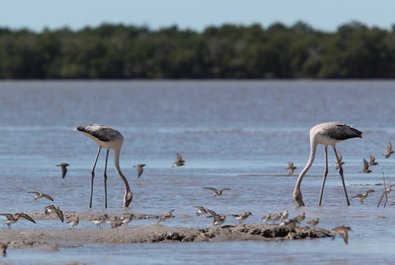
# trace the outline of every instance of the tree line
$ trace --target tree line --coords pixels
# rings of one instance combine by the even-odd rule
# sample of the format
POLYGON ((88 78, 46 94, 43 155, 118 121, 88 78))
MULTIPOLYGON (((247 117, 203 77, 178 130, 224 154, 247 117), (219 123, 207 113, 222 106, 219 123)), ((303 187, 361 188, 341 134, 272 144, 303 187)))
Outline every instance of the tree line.
POLYGON ((201 32, 188 29, 180 29, 174 26, 153 30, 144 26, 128 26, 120 24, 103 24, 94 28, 88 27, 74 31, 66 28, 36 32, 26 29, 12 30, 8 28, 0 28, 0 79, 130 79, 167 78, 171 79, 254 78, 395 78, 395 25, 389 30, 366 26, 358 22, 353 22, 340 26, 334 33, 317 30, 301 21, 291 26, 275 23, 266 28, 258 24, 244 26, 227 24, 216 27, 207 27, 201 32))

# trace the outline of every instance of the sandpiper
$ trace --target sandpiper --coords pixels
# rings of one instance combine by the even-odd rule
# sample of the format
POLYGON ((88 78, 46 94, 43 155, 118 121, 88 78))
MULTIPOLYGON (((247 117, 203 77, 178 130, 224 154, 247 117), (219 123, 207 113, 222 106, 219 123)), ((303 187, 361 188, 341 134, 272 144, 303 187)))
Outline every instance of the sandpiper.
POLYGON ((242 212, 244 213, 236 214, 232 214, 233 218, 234 216, 236 220, 239 220, 239 223, 242 224, 243 224, 244 220, 246 220, 249 216, 254 215, 250 212, 242 212))
POLYGON ((211 218, 213 218, 213 223, 211 223, 215 226, 220 226, 225 222, 226 216, 227 215, 221 214, 217 214, 215 211, 208 209, 207 210, 211 216, 206 217, 209 218, 213 217, 211 218))
POLYGON ((376 159, 374 155, 372 153, 369 157, 369 164, 370 166, 374 166, 378 164, 378 162, 376 162, 376 159))
POLYGON ((281 220, 286 220, 288 218, 289 214, 288 210, 284 210, 280 215, 281 215, 281 220))
POLYGON ((137 177, 140 178, 143 172, 143 168, 147 165, 145 164, 136 164, 132 167, 135 167, 137 170, 137 177))
POLYGON ((360 201, 361 204, 363 204, 364 200, 366 200, 368 196, 368 194, 374 192, 374 190, 372 189, 367 191, 366 191, 362 193, 359 193, 351 197, 351 199, 355 199, 354 198, 360 201))
POLYGON ((379 207, 382 202, 385 196, 385 201, 383 206, 386 207, 386 206, 388 199, 388 194, 391 193, 393 185, 394 187, 395 185, 395 184, 390 185, 388 186, 384 184, 384 190, 377 205, 377 209, 379 207))
POLYGON ((62 221, 60 222, 64 222, 64 218, 63 211, 58 207, 53 206, 55 205, 49 205, 45 207, 44 213, 47 215, 51 214, 52 213, 56 213, 56 214, 59 218, 62 221))
POLYGON ((67 216, 66 219, 66 223, 70 225, 73 228, 79 224, 79 217, 77 216, 67 216))
POLYGON ((117 217, 119 216, 114 216, 114 217, 107 219, 106 222, 107 223, 111 225, 111 228, 116 228, 122 226, 123 222, 122 222, 121 218, 117 217))
POLYGON ((363 159, 363 170, 359 173, 370 173, 371 171, 369 168, 369 164, 366 159, 363 159))
POLYGON ((158 225, 161 222, 165 222, 166 218, 167 219, 175 217, 173 216, 173 212, 176 210, 173 209, 169 211, 165 213, 164 213, 160 216, 158 220, 158 225))
POLYGON ((351 231, 352 231, 350 227, 346 226, 342 225, 344 226, 335 227, 337 228, 332 229, 332 233, 333 235, 332 240, 334 240, 337 234, 338 235, 342 236, 342 237, 346 245, 348 244, 348 232, 351 231))
POLYGON ((312 226, 316 226, 319 222, 319 218, 318 217, 315 219, 313 219, 306 221, 306 223, 312 226))
POLYGON ((96 218, 91 218, 90 221, 91 222, 95 224, 97 224, 95 225, 99 228, 101 228, 101 224, 104 224, 109 218, 107 214, 102 215, 104 216, 100 216, 96 218))
POLYGON ((295 168, 296 170, 297 168, 294 164, 294 162, 288 162, 287 173, 288 171, 288 176, 291 176, 294 172, 295 168))
POLYGON ((271 214, 271 216, 270 220, 271 220, 273 224, 278 221, 282 218, 282 215, 281 214, 273 213, 275 214, 271 214))
POLYGON ((386 148, 386 149, 383 154, 385 157, 385 158, 389 158, 390 157, 392 153, 394 153, 393 149, 392 148, 392 144, 393 143, 389 142, 386 148))
POLYGON ((214 195, 212 196, 217 197, 218 197, 222 195, 223 191, 229 190, 229 191, 232 189, 228 188, 218 189, 211 187, 203 187, 203 189, 207 189, 212 191, 214 195))
POLYGON ((132 222, 133 216, 134 218, 133 214, 128 213, 124 213, 121 217, 122 218, 120 218, 123 225, 128 226, 129 223, 132 222))
POLYGON ((67 169, 68 171, 67 167, 70 166, 68 163, 62 163, 57 165, 55 165, 61 168, 62 172, 62 178, 64 179, 67 173, 67 169))
POLYGON ((12 214, 7 213, 5 214, 0 214, 1 216, 5 216, 7 220, 4 222, 8 227, 10 229, 12 224, 16 223, 21 217, 31 222, 36 223, 34 219, 28 215, 22 212, 18 213, 12 214))
POLYGON ((35 194, 34 199, 34 200, 38 200, 42 198, 46 198, 52 201, 54 201, 54 200, 50 195, 40 192, 33 191, 31 192, 27 192, 29 193, 33 193, 35 194))
POLYGON ((173 162, 173 167, 180 167, 185 165, 185 160, 183 160, 182 156, 178 153, 176 153, 176 159, 174 163, 173 162))
POLYGON ((263 222, 267 223, 267 222, 271 221, 271 216, 272 216, 270 212, 268 215, 265 215, 261 218, 263 222))
POLYGON ((9 243, 10 242, 5 242, 7 243, 0 243, 0 250, 2 254, 2 256, 6 256, 7 255, 7 251, 6 253, 9 243))
POLYGON ((305 218, 305 212, 301 212, 303 213, 299 215, 290 219, 290 221, 293 221, 297 223, 301 223, 305 218))
POLYGON ((202 206, 193 206, 198 209, 197 210, 195 214, 197 215, 195 216, 201 216, 199 215, 207 214, 208 212, 206 208, 202 206))

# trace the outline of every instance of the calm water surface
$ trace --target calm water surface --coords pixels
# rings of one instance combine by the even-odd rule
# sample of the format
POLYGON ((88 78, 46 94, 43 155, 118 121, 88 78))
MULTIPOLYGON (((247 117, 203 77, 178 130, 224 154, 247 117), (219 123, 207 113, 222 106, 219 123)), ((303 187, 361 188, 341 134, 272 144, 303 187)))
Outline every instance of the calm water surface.
MULTIPOLYGON (((61 209, 73 211, 88 211, 90 171, 97 147, 93 142, 72 130, 76 125, 94 123, 108 124, 122 132, 125 139, 121 156, 121 165, 134 193, 132 212, 157 214, 172 209, 180 217, 165 222, 166 226, 206 227, 211 225, 210 219, 194 216, 194 205, 204 205, 221 213, 236 213, 249 210, 255 214, 246 223, 259 223, 262 215, 289 209, 291 216, 306 210, 307 219, 320 217, 320 226, 328 229, 345 224, 353 227, 348 247, 339 239, 333 241, 329 239, 277 242, 235 242, 178 244, 84 245, 74 248, 63 248, 54 253, 22 249, 9 249, 9 255, 0 261, 15 264, 62 264, 77 261, 93 264, 166 264, 198 264, 205 260, 215 264, 233 263, 314 264, 392 264, 395 260, 394 207, 376 208, 383 187, 374 184, 382 183, 382 171, 389 183, 395 182, 395 156, 385 160, 382 155, 388 141, 395 141, 395 81, 292 81, 288 82, 226 81, 85 82, 30 82, 0 82, 0 162, 2 168, 0 172, 0 212, 43 211, 46 201, 34 202, 28 191, 40 190, 52 194, 61 209), (291 197, 296 177, 285 177, 287 162, 294 161, 300 171, 308 157, 308 130, 314 123, 337 120, 348 122, 364 132, 364 139, 352 139, 338 145, 338 149, 343 155, 347 187, 350 195, 372 188, 376 190, 363 205, 354 200, 351 207, 346 207, 340 179, 331 166, 322 208, 317 206, 324 163, 322 147, 318 149, 316 161, 302 185, 302 190, 307 208, 296 209, 291 197), (362 168, 362 158, 367 158, 371 153, 375 154, 379 163, 370 175, 359 173, 362 168), (203 186, 228 187, 233 189, 216 200, 203 186), (184 168, 171 168, 176 152, 180 152, 187 161, 184 168), (56 163, 67 162, 71 165, 66 179, 62 180, 56 163), (142 179, 136 179, 135 163, 147 163, 142 179)), ((109 167, 109 213, 121 213, 123 187, 115 171, 109 167)), ((104 212, 102 172, 105 163, 100 159, 96 173, 93 212, 104 212)), ((12 229, 49 227, 67 230, 67 225, 53 221, 42 221, 34 225, 27 222, 18 222, 12 229)), ((137 220, 131 224, 137 226, 152 223, 154 220, 137 220)), ((81 221, 80 228, 91 227, 91 223, 81 221)), ((226 224, 236 224, 235 220, 228 216, 226 224)), ((330 164, 335 160, 330 149, 330 164)))

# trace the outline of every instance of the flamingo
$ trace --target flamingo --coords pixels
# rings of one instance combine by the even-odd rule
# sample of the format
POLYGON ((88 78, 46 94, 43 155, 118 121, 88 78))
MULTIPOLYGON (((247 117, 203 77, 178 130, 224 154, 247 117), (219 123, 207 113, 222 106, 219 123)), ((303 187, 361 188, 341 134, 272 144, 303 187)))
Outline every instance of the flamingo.
POLYGON ((336 150, 336 143, 348 139, 357 137, 362 138, 362 132, 354 128, 349 125, 339 122, 329 122, 325 123, 321 123, 314 126, 310 129, 310 151, 309 158, 307 163, 299 175, 297 179, 293 193, 294 198, 299 206, 304 206, 301 190, 300 189, 303 178, 312 165, 314 161, 315 156, 318 143, 325 146, 325 170, 323 178, 319 203, 319 206, 321 206, 323 192, 328 172, 328 154, 327 150, 329 144, 333 148, 339 168, 339 173, 341 177, 344 190, 348 206, 350 205, 344 180, 343 169, 338 154, 336 150))
POLYGON ((114 150, 114 164, 118 174, 122 180, 124 184, 125 188, 124 199, 124 207, 128 207, 132 201, 133 197, 130 187, 126 178, 122 172, 119 164, 120 152, 123 142, 124 138, 120 132, 110 127, 104 125, 94 124, 83 126, 78 126, 75 130, 79 131, 94 141, 95 141, 98 146, 98 149, 91 172, 91 181, 90 198, 90 202, 89 207, 92 208, 93 183, 95 175, 94 173, 96 165, 100 152, 102 148, 107 148, 105 163, 104 174, 105 201, 105 208, 107 208, 107 164, 109 152, 110 148, 114 150))

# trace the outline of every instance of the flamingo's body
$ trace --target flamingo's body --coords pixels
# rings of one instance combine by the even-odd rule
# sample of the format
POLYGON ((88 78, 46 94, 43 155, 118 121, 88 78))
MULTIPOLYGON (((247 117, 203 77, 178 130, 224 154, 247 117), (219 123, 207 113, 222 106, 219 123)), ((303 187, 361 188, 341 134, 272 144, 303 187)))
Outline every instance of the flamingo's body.
POLYGON ((330 122, 326 123, 321 123, 314 126, 310 129, 310 153, 309 158, 307 163, 299 175, 294 189, 293 195, 295 200, 300 206, 304 206, 302 195, 300 188, 303 178, 312 165, 314 161, 315 156, 318 143, 325 146, 325 171, 323 179, 319 203, 321 205, 323 193, 324 188, 326 179, 328 172, 328 156, 327 151, 328 145, 332 146, 336 157, 337 162, 339 166, 339 173, 342 179, 343 186, 348 206, 350 205, 344 180, 343 169, 338 154, 336 150, 336 143, 348 139, 357 137, 362 138, 362 132, 346 124, 339 122, 330 122))
POLYGON ((97 154, 91 172, 91 185, 90 204, 90 208, 92 208, 93 182, 95 176, 94 172, 99 155, 102 148, 107 148, 104 173, 105 199, 105 208, 107 208, 107 172, 106 174, 108 157, 109 153, 109 149, 114 149, 114 164, 119 176, 123 180, 125 188, 124 201, 124 207, 128 207, 132 200, 133 196, 126 178, 121 171, 119 163, 120 153, 124 138, 120 132, 110 127, 104 125, 94 124, 84 126, 79 126, 75 129, 82 133, 94 141, 95 141, 98 146, 97 154))

